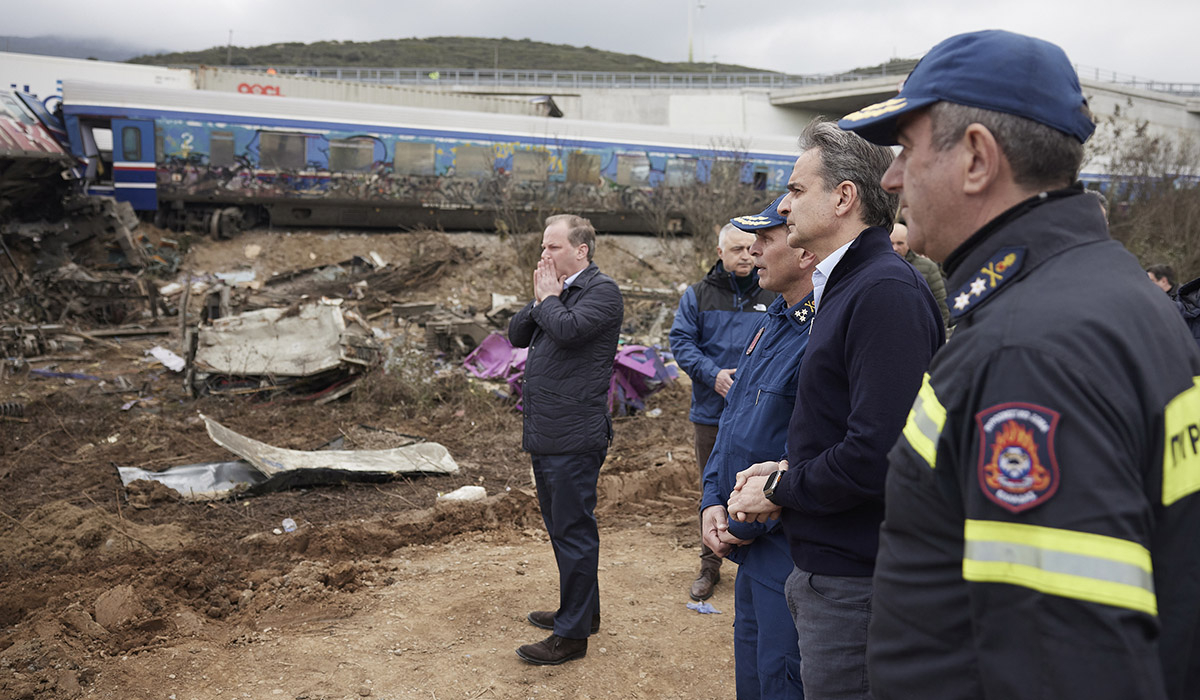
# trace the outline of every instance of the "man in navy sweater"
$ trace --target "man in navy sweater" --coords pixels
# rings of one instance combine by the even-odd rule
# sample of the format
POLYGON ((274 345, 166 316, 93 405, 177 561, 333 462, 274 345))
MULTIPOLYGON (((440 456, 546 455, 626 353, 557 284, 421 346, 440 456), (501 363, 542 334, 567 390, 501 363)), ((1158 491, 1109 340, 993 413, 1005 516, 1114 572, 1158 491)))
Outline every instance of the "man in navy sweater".
POLYGON ((797 630, 803 684, 807 698, 870 698, 866 668, 866 639, 871 610, 872 577, 884 509, 883 498, 888 452, 900 434, 931 357, 944 341, 940 310, 920 273, 892 252, 889 233, 898 198, 885 192, 878 182, 894 158, 890 149, 873 145, 828 121, 813 121, 800 137, 802 152, 795 165, 778 212, 787 217, 789 245, 812 251, 820 260, 813 275, 816 313, 798 380, 797 397, 788 430, 786 461, 759 463, 740 473, 727 507, 732 517, 743 522, 781 516, 794 566, 784 588, 797 630))

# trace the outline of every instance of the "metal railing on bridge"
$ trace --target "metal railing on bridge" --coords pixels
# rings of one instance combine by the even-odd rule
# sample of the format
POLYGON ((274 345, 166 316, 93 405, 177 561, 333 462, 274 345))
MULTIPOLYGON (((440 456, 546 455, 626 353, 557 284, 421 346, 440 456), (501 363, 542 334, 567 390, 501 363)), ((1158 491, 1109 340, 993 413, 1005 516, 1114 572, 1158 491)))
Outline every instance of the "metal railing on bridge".
MULTIPOLYGON (((342 67, 296 66, 227 66, 234 69, 346 81, 433 87, 439 85, 560 89, 723 89, 756 88, 775 89, 846 83, 884 77, 902 77, 908 74, 917 61, 895 61, 873 69, 834 74, 790 74, 767 72, 744 72, 738 73, 704 72, 675 73, 659 72, 568 71, 497 69, 342 67)), ((1094 67, 1075 65, 1080 77, 1185 97, 1200 97, 1200 83, 1187 83, 1156 81, 1094 67)))
POLYGON ((1080 78, 1093 80, 1142 89, 1166 93, 1181 97, 1200 97, 1200 83, 1189 83, 1158 81, 1088 66, 1084 66, 1076 64, 1075 68, 1080 78))
POLYGON ((720 72, 673 73, 657 72, 544 71, 540 70, 346 67, 279 66, 240 66, 235 69, 261 72, 272 70, 279 75, 294 75, 335 80, 397 85, 437 86, 442 85, 563 89, 627 89, 634 88, 657 89, 714 89, 759 88, 773 89, 858 81, 888 75, 900 77, 912 69, 910 65, 903 69, 896 69, 891 72, 855 72, 831 75, 795 75, 765 72, 724 73, 720 72))

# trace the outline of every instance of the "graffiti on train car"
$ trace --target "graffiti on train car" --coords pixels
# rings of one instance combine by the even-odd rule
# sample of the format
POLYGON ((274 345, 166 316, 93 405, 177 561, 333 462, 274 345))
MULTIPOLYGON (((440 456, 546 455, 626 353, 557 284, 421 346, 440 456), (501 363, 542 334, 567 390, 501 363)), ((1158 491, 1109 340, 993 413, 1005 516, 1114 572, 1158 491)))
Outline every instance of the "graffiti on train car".
POLYGON ((157 126, 163 151, 158 174, 159 193, 162 198, 217 198, 249 202, 265 199, 342 200, 437 207, 476 207, 489 209, 522 204, 568 208, 625 210, 642 199, 633 193, 664 187, 679 187, 711 179, 715 167, 733 167, 735 180, 774 192, 784 187, 786 172, 781 168, 759 169, 732 151, 724 162, 631 148, 573 149, 557 146, 537 147, 515 142, 469 142, 439 137, 419 140, 410 137, 360 132, 296 132, 160 119, 157 126))

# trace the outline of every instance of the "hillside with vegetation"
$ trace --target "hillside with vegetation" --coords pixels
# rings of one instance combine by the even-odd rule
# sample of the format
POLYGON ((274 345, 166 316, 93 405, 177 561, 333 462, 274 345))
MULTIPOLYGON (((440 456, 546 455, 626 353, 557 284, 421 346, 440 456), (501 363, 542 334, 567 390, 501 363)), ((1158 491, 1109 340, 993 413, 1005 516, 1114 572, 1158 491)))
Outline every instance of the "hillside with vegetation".
POLYGON ((135 57, 128 62, 153 65, 188 65, 367 67, 469 69, 509 69, 571 71, 664 72, 770 72, 738 65, 717 63, 662 62, 641 56, 537 41, 467 37, 432 37, 383 40, 371 42, 327 41, 308 44, 292 42, 253 47, 215 47, 201 51, 165 53, 135 57))

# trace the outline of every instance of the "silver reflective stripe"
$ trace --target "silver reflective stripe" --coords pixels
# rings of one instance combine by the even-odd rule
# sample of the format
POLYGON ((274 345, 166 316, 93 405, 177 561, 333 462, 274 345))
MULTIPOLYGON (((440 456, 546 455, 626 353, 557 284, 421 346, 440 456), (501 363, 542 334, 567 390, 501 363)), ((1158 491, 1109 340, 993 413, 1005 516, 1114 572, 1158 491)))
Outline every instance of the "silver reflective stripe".
POLYGON ((1131 586, 1154 592, 1153 575, 1137 565, 1073 553, 1041 549, 1033 546, 998 542, 967 541, 965 547, 965 558, 976 561, 1001 562, 1027 566, 1049 573, 1058 573, 1131 586))
POLYGON ((964 524, 964 543, 963 576, 966 581, 1009 584, 1060 597, 1131 609, 1157 616, 1157 603, 1153 581, 1153 563, 1149 550, 1137 542, 1098 534, 1020 523, 967 519, 964 524))

